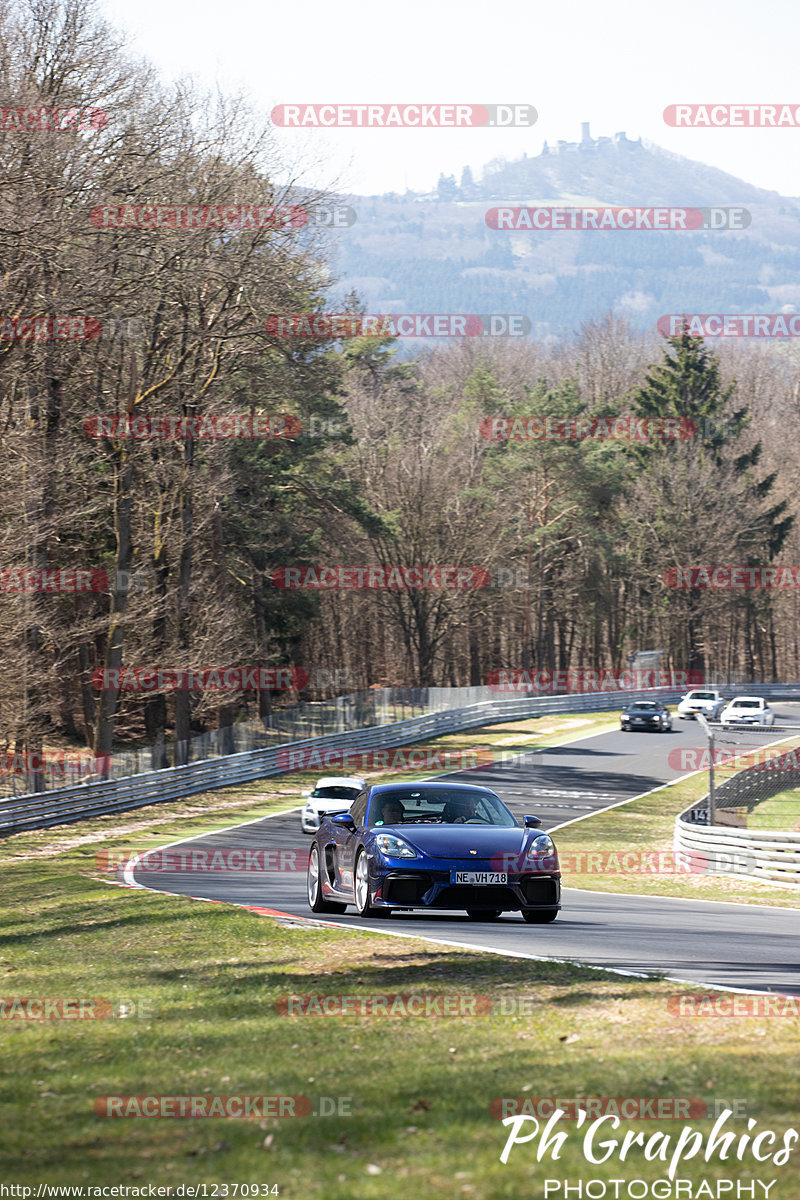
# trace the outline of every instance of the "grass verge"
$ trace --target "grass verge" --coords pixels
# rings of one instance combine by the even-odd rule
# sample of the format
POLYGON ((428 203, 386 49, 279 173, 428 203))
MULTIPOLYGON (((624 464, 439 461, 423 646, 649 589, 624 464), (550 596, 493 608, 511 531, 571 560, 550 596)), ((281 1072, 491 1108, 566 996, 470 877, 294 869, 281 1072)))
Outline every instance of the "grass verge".
MULTIPOLYGON (((3 887, 0 915, 0 962, 4 997, 104 997, 118 1015, 86 1020, 0 1020, 5 1062, 0 1094, 5 1182, 90 1185, 276 1184, 282 1197, 324 1196, 330 1200, 418 1196, 425 1199, 540 1196, 542 1179, 661 1179, 666 1167, 635 1150, 628 1163, 587 1164, 574 1122, 561 1122, 568 1137, 558 1161, 536 1162, 535 1143, 515 1147, 506 1166, 498 1160, 508 1134, 489 1110, 498 1097, 641 1097, 692 1100, 692 1108, 735 1106, 737 1134, 746 1131, 745 1115, 781 1135, 796 1117, 797 1019, 681 1018, 667 1001, 684 990, 669 983, 621 977, 568 964, 502 958, 370 933, 283 925, 236 908, 105 886, 89 875, 94 853, 108 843, 101 839, 47 856, 23 857, 25 835, 0 846, 3 887), (101 1096, 275 1095, 306 1096, 317 1114, 298 1119, 103 1118, 93 1110, 101 1096), (357 1015, 284 1016, 280 1010, 285 997, 309 994, 371 996, 375 994, 455 994, 466 1001, 461 1016, 357 1015), (488 996, 492 1012, 471 1011, 474 996, 488 996)), ((679 1178, 775 1177, 780 1200, 798 1196, 795 1165, 723 1164, 715 1156, 709 1164, 689 1162, 679 1169, 679 1178)), ((710 1115, 692 1120, 622 1120, 619 1136, 630 1129, 677 1134, 686 1122, 707 1133, 713 1123, 710 1115)), ((531 931, 531 946, 545 954, 556 926, 531 931)))
POLYGON ((559 828, 554 835, 562 861, 562 881, 564 886, 606 892, 741 902, 764 905, 800 908, 800 894, 797 889, 769 884, 742 876, 682 872, 671 869, 674 823, 677 815, 702 797, 706 791, 706 775, 696 775, 665 786, 642 797, 602 811, 559 828), (625 869, 625 856, 637 869, 625 869))

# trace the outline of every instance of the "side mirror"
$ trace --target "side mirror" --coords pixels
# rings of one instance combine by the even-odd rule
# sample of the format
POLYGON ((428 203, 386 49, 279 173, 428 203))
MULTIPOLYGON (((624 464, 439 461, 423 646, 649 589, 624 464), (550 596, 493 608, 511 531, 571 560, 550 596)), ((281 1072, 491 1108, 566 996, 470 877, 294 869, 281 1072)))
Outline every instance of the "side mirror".
POLYGON ((541 824, 541 819, 534 815, 524 815, 524 828, 538 828, 541 824))
POLYGON ((311 790, 306 790, 302 791, 301 794, 302 798, 309 798, 311 795, 311 790))
POLYGON ((332 823, 344 826, 345 828, 355 829, 355 822, 352 815, 348 812, 334 814, 328 818, 332 823))

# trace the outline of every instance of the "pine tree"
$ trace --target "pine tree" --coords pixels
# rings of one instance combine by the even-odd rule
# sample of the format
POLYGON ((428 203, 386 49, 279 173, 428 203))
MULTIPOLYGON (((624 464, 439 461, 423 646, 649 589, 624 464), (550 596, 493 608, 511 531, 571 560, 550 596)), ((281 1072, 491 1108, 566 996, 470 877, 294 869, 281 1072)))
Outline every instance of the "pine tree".
POLYGON ((726 614, 731 628, 740 627, 744 636, 749 671, 755 673, 757 660, 763 665, 762 629, 772 626, 772 601, 769 593, 716 593, 694 589, 678 593, 663 588, 664 568, 674 565, 761 565, 773 561, 784 545, 794 522, 785 502, 767 503, 777 477, 774 473, 759 479, 756 470, 762 454, 760 441, 737 452, 735 446, 751 420, 746 405, 729 412, 737 381, 722 386, 718 359, 699 338, 684 333, 668 338, 663 361, 648 372, 644 384, 631 395, 633 416, 647 420, 670 417, 694 423, 695 433, 688 426, 679 440, 631 442, 627 453, 639 468, 629 485, 629 514, 632 519, 631 578, 636 594, 636 634, 650 630, 666 617, 676 665, 706 670, 714 657, 711 629, 721 630, 720 621, 726 614))

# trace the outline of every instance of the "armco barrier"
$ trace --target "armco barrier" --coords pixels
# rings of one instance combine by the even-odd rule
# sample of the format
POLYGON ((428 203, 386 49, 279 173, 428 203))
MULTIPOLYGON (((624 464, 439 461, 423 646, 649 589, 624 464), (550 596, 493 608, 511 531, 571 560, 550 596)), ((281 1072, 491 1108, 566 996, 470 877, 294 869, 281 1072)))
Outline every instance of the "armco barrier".
POLYGON ((757 879, 779 882, 788 887, 800 888, 800 833, 790 833, 779 831, 757 831, 724 826, 702 826, 685 821, 685 813, 676 818, 674 841, 675 851, 694 856, 702 855, 707 862, 709 871, 727 874, 741 874, 757 879))
MULTIPOLYGON (((697 819, 705 812, 707 821, 708 801, 706 797, 679 815, 675 822, 674 851, 703 856, 710 871, 744 875, 800 888, 800 832, 752 830, 720 825, 709 826, 697 819)), ((747 807, 750 811, 761 801, 790 787, 797 787, 800 780, 798 765, 800 750, 793 749, 737 773, 715 789, 715 805, 718 811, 733 807, 747 807)))
MULTIPOLYGON (((509 720, 567 713, 617 711, 644 694, 639 690, 525 697, 488 701, 459 709, 432 713, 399 722, 289 743, 274 748, 260 749, 127 777, 79 784, 72 787, 0 800, 0 835, 74 822, 85 818, 138 808, 284 773, 286 769, 277 762, 290 748, 335 746, 353 749, 371 749, 405 745, 427 738, 509 720)), ((747 694, 788 701, 800 701, 800 685, 748 685, 747 694)), ((648 689, 644 695, 674 704, 682 697, 683 689, 648 689)))
MULTIPOLYGON (((256 750, 123 778, 84 783, 66 788, 0 800, 0 835, 73 822, 86 818, 123 811, 285 773, 285 767, 277 764, 291 748, 336 746, 355 750, 400 746, 438 735, 500 722, 561 713, 598 712, 621 709, 642 695, 642 691, 527 697, 489 701, 459 709, 433 713, 390 724, 284 744, 279 747, 256 750)), ((681 689, 648 689, 647 696, 675 704, 682 694, 681 689)))

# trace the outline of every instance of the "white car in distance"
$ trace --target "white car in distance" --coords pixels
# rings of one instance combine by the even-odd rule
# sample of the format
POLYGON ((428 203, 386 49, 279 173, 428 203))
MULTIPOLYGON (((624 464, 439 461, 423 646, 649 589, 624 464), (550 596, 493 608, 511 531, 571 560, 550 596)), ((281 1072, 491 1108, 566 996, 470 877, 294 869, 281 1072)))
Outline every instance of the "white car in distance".
POLYGON ((301 825, 304 833, 313 834, 319 829, 322 817, 335 813, 347 812, 359 792, 366 788, 366 781, 360 777, 331 776, 319 778, 312 791, 306 791, 302 793, 307 802, 301 812, 301 825))
POLYGON ((772 726, 775 722, 775 714, 763 697, 737 696, 732 699, 725 708, 720 717, 721 723, 731 725, 751 725, 772 726))
POLYGON ((725 706, 725 700, 720 691, 713 689, 701 689, 691 691, 681 699, 677 707, 677 712, 679 719, 696 719, 696 715, 699 711, 708 721, 717 721, 721 712, 725 706))

